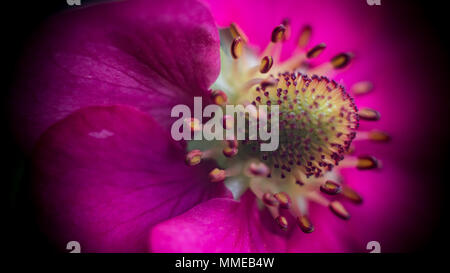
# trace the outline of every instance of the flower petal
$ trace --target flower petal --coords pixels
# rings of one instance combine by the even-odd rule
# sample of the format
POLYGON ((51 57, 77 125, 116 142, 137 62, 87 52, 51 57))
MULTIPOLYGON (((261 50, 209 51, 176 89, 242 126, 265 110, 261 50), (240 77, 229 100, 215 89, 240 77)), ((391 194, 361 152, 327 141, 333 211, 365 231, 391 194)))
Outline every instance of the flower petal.
POLYGON ((187 212, 181 215, 168 220, 157 225, 151 230, 150 239, 150 244, 153 252, 268 252, 281 252, 286 251, 286 238, 287 234, 280 231, 274 220, 271 217, 267 210, 258 210, 256 199, 252 193, 248 192, 242 196, 240 201, 221 198, 212 199, 195 207, 187 212))
POLYGON ((156 117, 159 122, 166 126, 170 123, 170 110, 172 106, 181 103, 189 105, 193 103, 192 96, 201 96, 217 78, 220 68, 219 43, 218 32, 213 19, 206 7, 196 1, 148 1, 130 0, 96 5, 63 13, 54 17, 45 24, 28 48, 26 56, 23 61, 20 75, 14 88, 13 109, 16 124, 21 124, 16 129, 22 142, 29 149, 39 135, 52 124, 74 111, 86 106, 122 104, 133 106, 156 117))
POLYGON ((63 249, 68 241, 79 241, 83 252, 94 251, 144 251, 148 249, 147 233, 151 225, 181 213, 201 202, 215 196, 224 196, 227 192, 222 184, 208 183, 207 172, 201 167, 189 167, 184 164, 183 149, 168 136, 154 120, 144 113, 126 106, 87 107, 76 112, 49 128, 38 141, 34 155, 35 179, 35 188, 44 228, 55 241, 57 248, 63 249))

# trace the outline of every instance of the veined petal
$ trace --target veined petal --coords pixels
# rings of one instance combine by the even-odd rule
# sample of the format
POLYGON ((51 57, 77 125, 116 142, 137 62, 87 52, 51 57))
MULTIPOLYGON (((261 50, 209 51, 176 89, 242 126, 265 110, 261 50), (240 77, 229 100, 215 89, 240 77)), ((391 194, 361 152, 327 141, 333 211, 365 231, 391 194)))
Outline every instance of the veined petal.
POLYGON ((84 252, 102 252, 147 251, 147 231, 152 225, 184 212, 199 203, 215 196, 224 196, 227 192, 222 184, 208 183, 207 171, 198 166, 190 168, 184 164, 184 153, 180 146, 172 140, 154 120, 147 115, 133 108, 122 106, 98 107, 83 108, 49 128, 38 141, 34 154, 34 185, 42 223, 50 238, 54 240, 57 248, 64 249, 68 241, 79 241, 84 252))
POLYGON ((286 239, 287 233, 280 230, 266 209, 259 211, 255 197, 252 193, 248 192, 243 195, 239 201, 221 198, 212 199, 195 207, 183 214, 156 225, 151 231, 150 236, 150 244, 153 252, 239 252, 282 252, 286 251, 286 239))
POLYGON ((170 108, 179 103, 191 105, 193 96, 202 96, 218 76, 220 68, 219 41, 218 32, 213 19, 206 7, 196 1, 151 1, 129 0, 95 5, 62 13, 52 18, 42 27, 28 47, 13 93, 13 111, 15 119, 14 124, 21 124, 16 129, 19 138, 26 148, 30 148, 39 135, 52 124, 74 111, 87 106, 120 104, 133 106, 153 116, 164 126, 170 125, 170 108))

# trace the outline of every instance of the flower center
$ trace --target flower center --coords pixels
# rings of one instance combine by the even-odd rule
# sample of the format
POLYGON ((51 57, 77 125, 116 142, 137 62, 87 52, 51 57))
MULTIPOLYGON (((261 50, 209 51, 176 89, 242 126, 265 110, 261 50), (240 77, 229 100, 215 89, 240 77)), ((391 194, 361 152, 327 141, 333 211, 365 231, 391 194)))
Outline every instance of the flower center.
MULTIPOLYGON (((307 26, 300 31, 297 48, 292 57, 280 63, 280 54, 283 42, 289 39, 291 32, 289 20, 284 20, 282 24, 274 28, 269 43, 259 56, 247 45, 249 39, 236 24, 220 31, 221 41, 221 72, 211 91, 212 102, 223 107, 227 104, 249 106, 279 106, 279 147, 274 151, 260 151, 261 140, 239 140, 213 141, 190 141, 186 161, 188 165, 198 165, 202 160, 213 159, 219 165, 209 173, 211 182, 219 183, 224 182, 237 200, 243 192, 249 189, 270 212, 281 229, 288 228, 289 222, 282 210, 287 210, 296 220, 297 224, 303 232, 309 233, 315 230, 309 216, 308 203, 312 201, 328 207, 336 215, 343 219, 349 219, 350 214, 339 200, 343 198, 358 204, 363 201, 357 192, 346 186, 340 172, 341 168, 353 167, 363 170, 377 168, 380 163, 372 156, 348 156, 353 150, 352 142, 366 139, 381 142, 389 140, 389 136, 382 131, 360 132, 356 133, 360 120, 377 120, 381 117, 377 111, 367 108, 358 111, 353 99, 345 90, 343 86, 330 79, 336 70, 347 68, 353 56, 351 53, 342 53, 335 56, 327 63, 310 68, 309 60, 318 57, 327 46, 322 43, 307 49, 312 31, 311 27, 307 26)), ((372 87, 371 82, 360 82, 352 88, 354 95, 361 95, 369 92, 372 87)), ((225 116, 223 120, 224 128, 233 127, 233 117, 225 116)), ((267 117, 268 121, 274 118, 269 111, 267 117)))
MULTIPOLYGON (((280 73, 272 86, 261 85, 255 88, 253 104, 257 106, 262 105, 279 105, 280 109, 279 126, 279 147, 276 151, 259 153, 259 158, 276 169, 280 169, 279 173, 283 178, 294 168, 299 170, 308 177, 312 175, 319 177, 326 171, 331 171, 334 165, 338 164, 344 157, 344 153, 349 147, 355 135, 355 131, 358 126, 358 119, 357 110, 352 98, 345 92, 343 87, 325 77, 314 76, 310 78, 305 74, 284 72, 280 73)), ((245 144, 251 147, 250 151, 257 151, 259 141, 249 141, 245 144)))

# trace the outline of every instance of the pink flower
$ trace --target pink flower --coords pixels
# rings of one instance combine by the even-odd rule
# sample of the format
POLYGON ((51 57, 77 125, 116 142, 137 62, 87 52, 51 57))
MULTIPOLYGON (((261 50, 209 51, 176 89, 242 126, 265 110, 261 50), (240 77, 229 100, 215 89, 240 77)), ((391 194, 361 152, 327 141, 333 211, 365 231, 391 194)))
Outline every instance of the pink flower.
POLYGON ((365 252, 367 243, 374 240, 380 242, 383 251, 401 251, 414 244, 430 226, 419 224, 422 220, 430 224, 433 220, 430 190, 422 181, 428 180, 425 172, 411 170, 421 167, 420 155, 426 157, 428 153, 419 148, 424 139, 422 126, 433 120, 432 105, 438 102, 421 91, 426 89, 430 78, 416 62, 425 47, 406 36, 397 35, 402 30, 388 31, 398 27, 399 23, 386 15, 395 8, 384 2, 380 7, 368 6, 365 1, 230 1, 207 1, 219 26, 226 27, 236 22, 247 36, 251 47, 259 48, 260 52, 267 47, 270 37, 270 32, 286 18, 290 19, 291 40, 282 44, 281 60, 287 60, 296 50, 299 31, 306 25, 312 26, 312 35, 307 50, 321 43, 326 43, 327 49, 312 61, 313 66, 328 62, 335 54, 350 51, 356 55, 350 67, 339 71, 333 78, 344 83, 348 90, 367 81, 373 84, 373 93, 355 97, 358 107, 370 107, 381 112, 381 119, 375 123, 360 121, 360 131, 370 131, 375 128, 384 130, 392 136, 390 143, 385 145, 371 141, 356 141, 356 154, 375 154, 383 163, 383 169, 374 171, 363 171, 351 168, 342 170, 343 179, 365 200, 358 206, 342 201, 353 218, 346 222, 333 216, 326 207, 314 204, 310 208, 311 220, 316 230, 310 234, 303 234, 295 224, 295 219, 289 218, 292 229, 284 233, 279 232, 269 212, 250 208, 255 205, 248 191, 240 203, 227 200, 212 200, 153 228, 152 237, 156 243, 152 243, 152 249, 159 251, 233 251, 349 252, 354 251, 365 252), (210 214, 221 221, 213 227, 207 223, 210 214), (184 232, 174 232, 175 227, 185 225, 184 232), (418 205, 414 203, 410 196, 420 196, 418 205), (214 212, 206 209, 214 205, 214 212), (422 81, 410 81, 419 77, 422 81), (422 105, 418 111, 416 105, 422 105), (411 147, 417 147, 412 153, 411 147), (166 238, 160 241, 154 238, 166 238))
MULTIPOLYGON (((398 113, 397 100, 401 99, 405 108, 411 107, 416 99, 404 95, 415 87, 405 78, 416 72, 393 74, 403 68, 396 46, 377 30, 380 18, 361 20, 366 8, 345 2, 339 6, 333 0, 319 4, 315 1, 289 1, 285 4, 252 2, 245 5, 231 1, 209 4, 212 14, 203 4, 193 1, 165 1, 161 3, 138 0, 97 5, 57 15, 44 26, 27 53, 20 79, 15 88, 14 109, 17 135, 26 150, 33 150, 34 182, 42 225, 58 248, 64 248, 67 241, 80 241, 83 251, 104 252, 138 251, 171 252, 338 252, 365 251, 366 243, 375 240, 388 250, 396 250, 401 229, 419 221, 421 217, 411 216, 411 198, 421 190, 407 185, 416 178, 400 163, 410 144, 399 141, 402 132, 416 132, 417 125, 408 119, 419 117, 420 113, 398 113), (248 98, 235 91, 254 76, 236 78, 232 71, 247 71, 254 66, 262 71, 255 46, 263 50, 269 42, 271 31, 283 22, 273 33, 270 46, 261 57, 270 56, 265 64, 271 72, 285 69, 304 73, 276 76, 278 87, 286 82, 301 84, 305 82, 319 83, 314 91, 307 86, 303 99, 316 98, 312 93, 324 94, 329 91, 333 98, 318 103, 325 107, 333 100, 329 117, 346 115, 345 127, 331 119, 324 125, 318 125, 297 141, 302 144, 312 142, 312 146, 302 146, 298 166, 281 160, 281 155, 253 154, 245 150, 246 144, 220 144, 240 151, 229 153, 239 164, 230 159, 221 167, 221 157, 210 152, 223 146, 197 150, 171 139, 169 132, 171 123, 170 110, 176 104, 192 105, 194 96, 202 96, 207 103, 218 102, 208 89, 224 89, 221 98, 236 103, 267 101, 276 103, 277 88, 260 81, 247 87, 248 98), (311 78, 312 73, 328 76, 349 86, 370 79, 377 91, 357 99, 357 105, 366 105, 382 112, 379 128, 390 132, 394 141, 384 146, 367 140, 386 139, 386 135, 373 133, 371 124, 361 122, 361 132, 356 135, 356 154, 361 155, 376 151, 384 169, 366 172, 344 167, 377 168, 379 162, 369 157, 347 155, 341 160, 355 134, 358 118, 353 102, 337 83, 321 77, 311 78), (303 33, 309 42, 299 49, 295 42, 300 23, 312 25, 312 36, 303 33), (221 29, 220 41, 214 18, 221 27, 236 21, 245 33, 221 29), (348 50, 355 50, 355 58, 348 69, 351 54, 344 54, 330 63, 328 59, 348 50), (227 177, 225 183, 234 195, 233 199, 220 181, 222 175, 227 177), (328 140, 308 140, 314 134, 328 140), (338 135, 328 131, 333 125, 339 130, 338 135), (301 185, 279 183, 291 179, 301 185), (292 53, 291 65, 282 64, 292 53), (340 161, 341 168, 326 172, 340 161), (327 50, 320 46, 311 50, 321 42, 326 42, 327 50), (318 142, 324 157, 318 159, 318 142), (246 160, 249 154, 259 162, 246 160), (283 81, 284 76, 298 78, 283 81), (306 58, 307 51, 316 58, 306 58), (281 43, 284 49, 278 58, 281 43), (265 98, 262 91, 270 92, 265 98)), ((293 101, 295 89, 286 84, 286 101, 293 101)), ((378 118, 376 112, 360 110, 359 117, 378 118)), ((297 125, 309 121, 308 117, 296 117, 297 125)), ((314 119, 321 114, 305 111, 314 119)), ((365 92, 370 84, 359 84, 365 92)), ((419 138, 412 137, 408 140, 415 144, 419 138)), ((297 132, 305 133, 303 127, 296 127, 297 132)))

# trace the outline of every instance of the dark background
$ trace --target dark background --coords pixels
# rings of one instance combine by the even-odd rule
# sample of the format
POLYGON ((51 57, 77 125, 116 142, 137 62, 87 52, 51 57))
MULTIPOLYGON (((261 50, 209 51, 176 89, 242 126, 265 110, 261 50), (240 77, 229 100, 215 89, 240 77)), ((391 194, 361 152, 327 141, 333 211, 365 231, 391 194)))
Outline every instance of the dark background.
MULTIPOLYGON (((11 253, 42 252, 54 252, 54 249, 39 230, 34 220, 33 207, 27 188, 29 182, 27 170, 28 159, 23 155, 15 142, 8 129, 8 91, 13 78, 16 65, 22 51, 27 45, 26 41, 35 28, 47 17, 60 10, 70 8, 64 0, 47 0, 43 1, 10 1, 6 3, 2 2, 1 11, 2 63, 2 89, 1 93, 2 109, 1 118, 2 138, 1 145, 2 171, 1 175, 3 208, 5 209, 2 226, 7 230, 3 233, 6 246, 1 247, 11 253)), ((424 53, 431 58, 439 86, 430 96, 437 96, 442 104, 436 105, 438 116, 434 119, 439 130, 431 131, 429 137, 424 143, 428 150, 426 154, 428 158, 424 158, 424 166, 429 174, 429 179, 423 183, 429 183, 435 192, 436 200, 442 209, 431 212, 439 217, 438 223, 432 223, 434 232, 421 238, 411 238, 413 242, 418 242, 415 249, 404 249, 408 252, 446 253, 448 240, 446 219, 449 215, 444 210, 444 205, 447 189, 449 162, 449 106, 450 102, 449 89, 450 82, 449 75, 449 32, 446 25, 449 15, 444 1, 429 1, 391 0, 392 12, 399 15, 399 24, 407 24, 410 33, 404 35, 417 35, 417 41, 427 43, 432 50, 424 53)), ((82 0, 82 4, 95 1, 82 0)), ((382 4, 386 4, 387 0, 382 0, 382 4)), ((428 225, 431 223, 422 223, 428 225)))

